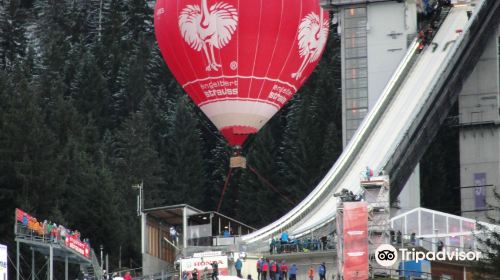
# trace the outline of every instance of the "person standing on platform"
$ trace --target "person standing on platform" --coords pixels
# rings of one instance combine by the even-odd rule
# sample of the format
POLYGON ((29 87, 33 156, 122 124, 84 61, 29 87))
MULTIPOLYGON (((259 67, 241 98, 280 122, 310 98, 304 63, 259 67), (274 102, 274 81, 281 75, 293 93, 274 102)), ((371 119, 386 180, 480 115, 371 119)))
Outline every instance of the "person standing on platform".
POLYGON ((51 233, 51 238, 52 236, 51 240, 55 243, 57 243, 58 229, 58 227, 56 223, 55 222, 52 226, 51 233))
POLYGON ((124 280, 132 280, 132 278, 130 272, 126 272, 124 276, 124 280))
POLYGON ((324 261, 322 264, 318 266, 318 274, 320 278, 320 280, 326 280, 325 275, 326 277, 326 267, 324 261))
POLYGON ((238 258, 234 265, 237 272, 237 277, 242 278, 241 272, 242 266, 242 262, 240 258, 238 258))
POLYGON ((192 280, 198 280, 198 272, 196 268, 195 268, 192 273, 192 280))
MULTIPOLYGON (((209 275, 209 270, 207 266, 205 266, 203 273, 203 280, 210 280, 208 279, 212 276, 209 275)), ((201 280, 201 277, 200 278, 201 280)))
POLYGON ((296 264, 292 264, 292 265, 289 270, 289 275, 290 280, 296 280, 297 269, 298 271, 296 264))
POLYGON ((215 261, 213 262, 212 263, 212 280, 219 280, 218 275, 218 265, 216 261, 215 261))
POLYGON ((283 260, 281 264, 281 269, 282 279, 287 280, 288 278, 288 269, 287 265, 284 260, 283 260))
POLYGON ((266 260, 262 262, 262 280, 267 280, 267 274, 269 270, 269 261, 267 258, 266 260))
POLYGON ((280 237, 281 244, 288 244, 289 242, 289 236, 287 231, 283 231, 281 234, 281 239, 280 237))
POLYGON ((174 226, 171 226, 170 229, 170 234, 172 242, 176 247, 177 245, 177 233, 174 226))
POLYGON ((271 280, 275 280, 275 277, 277 269, 277 265, 275 260, 271 262, 270 267, 270 278, 271 280))
POLYGON ((263 260, 262 258, 258 260, 257 259, 257 263, 256 266, 258 275, 257 280, 261 280, 261 276, 262 266, 263 260))
POLYGON ((281 266, 279 262, 277 260, 276 263, 276 269, 275 280, 281 280, 281 266))
POLYGON ((314 276, 315 272, 313 266, 310 266, 307 273, 308 277, 309 280, 314 280, 314 276))

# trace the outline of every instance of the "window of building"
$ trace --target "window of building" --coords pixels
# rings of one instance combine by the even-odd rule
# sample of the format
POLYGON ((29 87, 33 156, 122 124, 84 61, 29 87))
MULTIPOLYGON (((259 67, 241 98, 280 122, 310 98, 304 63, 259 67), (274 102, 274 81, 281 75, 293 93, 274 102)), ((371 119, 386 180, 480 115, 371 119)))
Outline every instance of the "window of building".
POLYGON ((365 58, 352 58, 350 59, 346 59, 346 61, 345 65, 346 69, 361 68, 367 68, 367 59, 365 58))
POLYGON ((345 81, 346 87, 347 89, 360 88, 367 88, 368 84, 368 82, 367 78, 359 78, 355 79, 346 79, 345 81))
POLYGON ((366 38, 367 34, 366 29, 366 27, 362 27, 360 28, 345 28, 344 31, 344 35, 346 39, 354 38, 359 37, 366 38))
POLYGON ((346 69, 346 79, 361 78, 366 78, 367 76, 367 68, 354 68, 352 69, 346 69))
POLYGON ((346 89, 346 98, 352 99, 357 98, 367 98, 368 96, 368 91, 366 87, 364 88, 358 88, 346 89))

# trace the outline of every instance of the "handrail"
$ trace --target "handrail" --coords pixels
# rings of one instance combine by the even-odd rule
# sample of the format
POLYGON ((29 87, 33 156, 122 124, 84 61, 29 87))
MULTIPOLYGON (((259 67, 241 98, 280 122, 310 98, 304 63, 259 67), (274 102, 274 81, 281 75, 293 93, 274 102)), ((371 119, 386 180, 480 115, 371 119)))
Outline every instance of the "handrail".
POLYGON ((96 255, 94 250, 92 248, 91 251, 91 262, 92 266, 95 276, 96 279, 103 279, 103 271, 99 263, 96 255))

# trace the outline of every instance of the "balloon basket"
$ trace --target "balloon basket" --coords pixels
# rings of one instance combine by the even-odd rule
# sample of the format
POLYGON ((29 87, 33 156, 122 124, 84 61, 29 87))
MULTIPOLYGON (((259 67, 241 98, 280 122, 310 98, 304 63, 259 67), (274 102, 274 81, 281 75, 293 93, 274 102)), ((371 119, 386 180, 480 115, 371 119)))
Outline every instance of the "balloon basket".
POLYGON ((246 157, 245 157, 241 155, 230 156, 230 162, 229 167, 232 168, 241 168, 245 169, 246 167, 246 157))
POLYGON ((246 167, 246 156, 245 158, 242 154, 242 147, 237 145, 232 147, 232 154, 230 158, 229 165, 230 168, 241 168, 245 169, 246 167))

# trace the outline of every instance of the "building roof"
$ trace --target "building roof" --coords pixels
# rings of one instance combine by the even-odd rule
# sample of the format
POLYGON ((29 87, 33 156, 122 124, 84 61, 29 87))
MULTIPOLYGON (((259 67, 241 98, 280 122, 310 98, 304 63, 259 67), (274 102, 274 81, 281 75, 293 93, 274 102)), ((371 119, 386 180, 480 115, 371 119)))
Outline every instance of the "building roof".
POLYGON ((187 215, 191 215, 196 214, 204 212, 190 205, 184 204, 179 204, 177 205, 165 206, 153 208, 145 209, 142 212, 146 214, 162 220, 172 225, 182 224, 183 214, 184 209, 186 209, 187 215))

